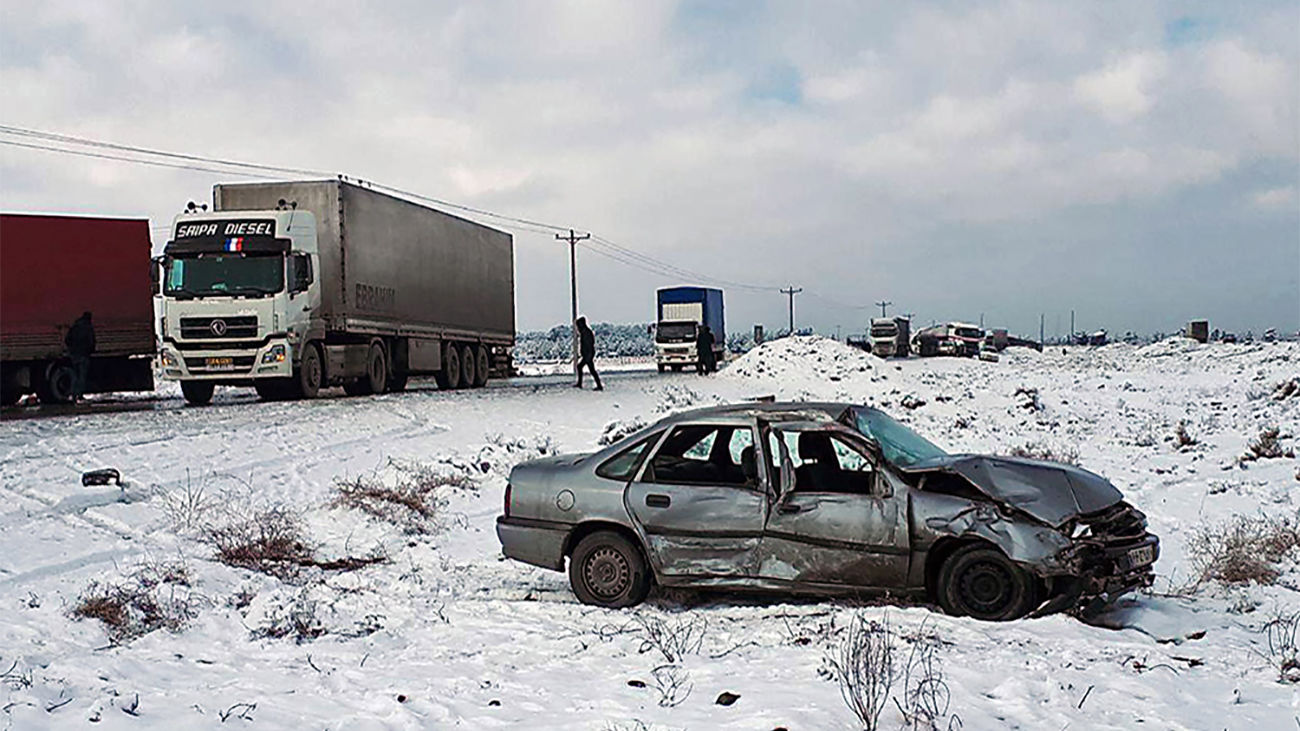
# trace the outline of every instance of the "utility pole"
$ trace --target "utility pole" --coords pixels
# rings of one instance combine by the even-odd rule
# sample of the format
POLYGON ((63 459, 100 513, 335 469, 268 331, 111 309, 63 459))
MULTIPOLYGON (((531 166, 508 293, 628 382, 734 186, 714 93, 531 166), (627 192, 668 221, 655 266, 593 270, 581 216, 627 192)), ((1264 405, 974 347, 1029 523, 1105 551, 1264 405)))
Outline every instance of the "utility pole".
POLYGON ((881 308, 881 317, 883 318, 887 316, 886 311, 887 307, 893 304, 892 301, 881 301, 879 302, 873 303, 881 308))
POLYGON ((579 358, 579 344, 576 323, 578 312, 576 276, 576 242, 590 238, 590 234, 577 235, 571 228, 567 236, 556 233, 556 240, 567 241, 570 245, 571 310, 572 358, 575 376, 577 373, 579 358))
POLYGON ((804 290, 801 288, 796 288, 791 284, 789 288, 780 290, 781 293, 788 295, 789 299, 789 333, 792 337, 795 332, 794 326, 795 322, 794 317, 794 297, 804 290))
POLYGON ((841 325, 836 324, 836 335, 835 340, 838 341, 841 339, 841 325))
POLYGON ((1070 332, 1068 340, 1069 344, 1074 344, 1075 336, 1075 311, 1072 309, 1070 313, 1070 332))
POLYGON ((1040 338, 1039 343, 1041 347, 1044 343, 1044 333, 1045 317, 1045 313, 1040 313, 1040 338))
POLYGON ((980 317, 979 326, 982 331, 984 327, 984 313, 980 312, 980 317))

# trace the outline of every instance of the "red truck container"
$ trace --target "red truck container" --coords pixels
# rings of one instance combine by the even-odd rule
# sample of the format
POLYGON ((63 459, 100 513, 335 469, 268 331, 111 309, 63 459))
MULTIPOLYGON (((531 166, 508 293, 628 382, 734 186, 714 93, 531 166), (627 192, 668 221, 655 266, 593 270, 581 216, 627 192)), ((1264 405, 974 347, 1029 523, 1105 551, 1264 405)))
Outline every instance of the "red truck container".
POLYGON ((12 405, 25 393, 37 393, 43 403, 67 402, 71 395, 74 373, 63 341, 69 328, 83 312, 91 311, 97 345, 87 374, 86 392, 153 390, 152 359, 155 352, 149 226, 147 220, 16 214, 0 214, 0 404, 12 405))

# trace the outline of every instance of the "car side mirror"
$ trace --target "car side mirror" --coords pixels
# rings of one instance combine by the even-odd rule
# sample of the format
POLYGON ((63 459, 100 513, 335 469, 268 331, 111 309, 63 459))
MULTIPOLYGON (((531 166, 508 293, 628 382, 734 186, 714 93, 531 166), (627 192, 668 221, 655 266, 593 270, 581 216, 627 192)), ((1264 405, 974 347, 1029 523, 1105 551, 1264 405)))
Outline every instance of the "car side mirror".
POLYGON ((151 291, 154 296, 158 295, 161 291, 162 270, 164 265, 165 257, 160 256, 151 258, 150 278, 151 282, 151 291))

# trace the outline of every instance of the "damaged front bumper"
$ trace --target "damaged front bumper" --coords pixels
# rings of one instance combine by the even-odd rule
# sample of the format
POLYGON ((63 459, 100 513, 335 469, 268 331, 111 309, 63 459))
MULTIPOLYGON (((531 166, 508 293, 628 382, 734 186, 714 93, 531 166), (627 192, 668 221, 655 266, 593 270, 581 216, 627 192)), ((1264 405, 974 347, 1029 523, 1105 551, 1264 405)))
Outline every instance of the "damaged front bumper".
POLYGON ((1159 538, 1147 531, 1145 515, 1125 503, 1121 503, 1099 513, 1083 517, 1076 529, 1078 534, 1067 553, 1066 559, 1074 569, 1069 576, 1056 577, 1060 587, 1053 597, 1036 614, 1043 614, 1064 610, 1077 609, 1086 614, 1095 612, 1111 604, 1125 594, 1151 586, 1154 580, 1154 565, 1160 556, 1159 538))

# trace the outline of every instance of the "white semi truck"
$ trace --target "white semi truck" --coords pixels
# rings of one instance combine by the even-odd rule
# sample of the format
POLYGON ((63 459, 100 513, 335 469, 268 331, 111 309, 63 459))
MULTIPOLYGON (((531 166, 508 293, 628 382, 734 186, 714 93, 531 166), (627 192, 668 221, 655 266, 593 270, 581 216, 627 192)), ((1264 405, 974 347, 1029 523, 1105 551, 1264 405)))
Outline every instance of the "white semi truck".
POLYGON ((315 397, 321 388, 340 384, 349 395, 401 391, 411 376, 432 375, 443 388, 483 387, 491 374, 508 372, 515 335, 513 241, 507 233, 340 179, 300 182, 215 185, 212 212, 194 206, 176 218, 161 261, 162 308, 159 362, 162 378, 179 381, 186 400, 194 404, 208 404, 217 385, 253 386, 264 399, 315 397))

